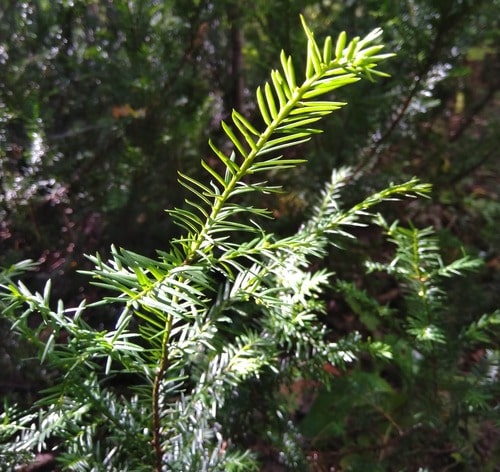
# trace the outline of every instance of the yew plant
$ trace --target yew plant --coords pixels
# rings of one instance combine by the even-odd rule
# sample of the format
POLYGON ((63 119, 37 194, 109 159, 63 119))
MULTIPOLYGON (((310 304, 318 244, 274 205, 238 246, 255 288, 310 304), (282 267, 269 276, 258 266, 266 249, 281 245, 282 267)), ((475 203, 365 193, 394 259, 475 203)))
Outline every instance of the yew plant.
MULTIPOLYGON (((305 74, 298 75, 293 58, 281 52, 281 70, 272 70, 270 80, 255 94, 263 126, 251 123, 237 111, 221 127, 234 148, 228 155, 211 143, 217 165, 201 162, 208 176, 206 183, 179 173, 179 182, 187 191, 186 206, 168 212, 184 232, 153 258, 113 246, 111 259, 103 260, 99 255, 89 256, 95 266, 87 275, 108 294, 98 301, 69 308, 51 298, 50 280, 41 294, 14 280, 16 273, 30 267, 26 261, 2 272, 3 316, 8 318, 15 334, 35 347, 40 361, 54 380, 29 410, 6 404, 0 422, 1 462, 11 467, 29 462, 36 452, 51 451, 62 470, 150 471, 259 470, 259 455, 245 446, 244 434, 235 432, 257 408, 250 396, 258 391, 262 409, 272 406, 268 401, 280 387, 298 376, 320 380, 326 377, 325 364, 341 367, 355 359, 359 352, 390 359, 390 345, 353 334, 333 342, 320 318, 325 312, 322 294, 331 284, 333 275, 318 264, 332 243, 349 236, 351 227, 371 222, 375 205, 404 196, 426 195, 430 187, 415 180, 389 186, 346 209, 340 205, 340 192, 353 175, 349 169, 336 170, 319 195, 310 217, 292 236, 278 237, 263 228, 262 221, 272 216, 267 209, 240 202, 259 201, 258 195, 282 192, 266 180, 268 175, 302 165, 306 160, 281 154, 286 149, 309 140, 318 130, 311 126, 347 103, 331 100, 331 92, 361 80, 387 76, 377 66, 392 54, 382 52, 380 29, 348 41, 344 32, 335 41, 328 36, 321 47, 302 19, 308 42, 305 74), (96 317, 117 313, 112 327, 96 327, 96 317), (30 322, 34 314, 41 320, 35 327, 30 322)), ((300 441, 289 410, 277 405, 276 410, 259 412, 279 424, 266 439, 284 451, 282 460, 289 468, 301 470, 300 441)))

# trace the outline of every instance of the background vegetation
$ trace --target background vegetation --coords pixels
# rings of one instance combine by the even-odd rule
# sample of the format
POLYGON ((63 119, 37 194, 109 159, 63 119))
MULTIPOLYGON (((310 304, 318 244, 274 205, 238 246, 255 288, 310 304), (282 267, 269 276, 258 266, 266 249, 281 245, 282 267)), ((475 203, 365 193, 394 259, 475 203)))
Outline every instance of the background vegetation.
MULTIPOLYGON (((338 275, 338 283, 324 291, 326 314, 322 320, 337 341, 349 335, 389 343, 396 354, 392 362, 362 352, 346 366, 327 364, 329 390, 305 376, 295 375, 278 400, 293 419, 305 463, 319 471, 334 466, 356 471, 377 464, 384 470, 493 468, 498 459, 498 420, 494 397, 498 394, 498 334, 491 318, 480 318, 500 307, 499 168, 499 2, 474 0, 410 1, 186 1, 46 1, 22 2, 10 0, 0 14, 0 235, 2 267, 28 257, 41 263, 37 270, 22 277, 27 285, 39 290, 51 278, 54 296, 70 306, 100 298, 100 289, 86 286, 86 278, 76 272, 93 266, 82 255, 99 251, 105 259, 111 243, 150 256, 180 234, 163 210, 182 206, 185 195, 179 191, 176 171, 201 180, 199 158, 211 159, 208 136, 225 152, 231 144, 218 125, 235 107, 254 123, 259 113, 252 92, 267 79, 269 69, 279 66, 279 51, 293 52, 298 63, 305 62, 306 39, 299 29, 298 16, 302 12, 318 38, 345 30, 351 38, 382 26, 387 49, 398 54, 384 65, 393 77, 374 83, 361 83, 340 92, 338 98, 350 104, 321 123, 324 133, 298 149, 289 149, 286 158, 308 155, 308 164, 269 178, 286 188, 284 195, 260 196, 258 204, 269 208, 277 220, 264 224, 280 237, 294 233, 309 214, 333 168, 349 166, 355 169, 342 195, 347 207, 394 181, 403 182, 415 175, 434 185, 429 199, 382 206, 386 221, 401 220, 404 230, 383 221, 355 231, 352 243, 342 242, 346 252, 330 251, 321 267, 338 275), (419 240, 436 256, 427 266, 432 284, 448 295, 438 309, 445 338, 438 353, 419 348, 405 320, 422 311, 413 300, 403 257, 394 259, 394 248, 416 246, 419 240), (439 268, 462 256, 464 250, 483 261, 481 268, 463 278, 442 279, 439 268), (434 234, 415 230, 431 226, 434 234)), ((32 347, 2 330, 0 387, 7 398, 30 404, 41 388, 51 385, 51 373, 24 359, 32 355, 32 347)), ((269 467, 302 468, 282 430, 269 428, 270 419, 246 411, 248 435, 234 440, 256 451, 269 467)), ((111 309, 94 322, 102 329, 113 325, 116 313, 111 309)), ((255 389, 248 388, 240 407, 254 401, 255 389)), ((277 397, 261 399, 269 412, 277 397)))

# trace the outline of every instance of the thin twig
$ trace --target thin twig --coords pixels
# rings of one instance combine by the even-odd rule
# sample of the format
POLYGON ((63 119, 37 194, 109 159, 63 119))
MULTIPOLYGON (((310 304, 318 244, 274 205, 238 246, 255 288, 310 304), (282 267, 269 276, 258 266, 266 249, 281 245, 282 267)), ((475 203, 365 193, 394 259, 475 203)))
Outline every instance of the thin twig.
POLYGON ((168 345, 173 319, 173 318, 170 314, 167 318, 162 341, 162 351, 160 363, 154 379, 152 397, 152 420, 153 424, 152 431, 152 440, 155 458, 155 472, 162 472, 163 452, 161 442, 161 429, 160 406, 160 394, 161 384, 167 370, 169 361, 168 352, 168 345))

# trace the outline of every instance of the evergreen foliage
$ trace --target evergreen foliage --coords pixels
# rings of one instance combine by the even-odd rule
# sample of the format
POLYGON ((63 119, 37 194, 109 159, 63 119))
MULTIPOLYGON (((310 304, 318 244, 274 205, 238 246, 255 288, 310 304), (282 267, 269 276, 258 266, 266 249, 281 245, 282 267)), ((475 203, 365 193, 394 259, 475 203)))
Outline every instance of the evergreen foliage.
MULTIPOLYGON (((271 217, 268 209, 239 202, 282 191, 267 181, 269 175, 295 167, 306 160, 284 154, 288 148, 302 144, 319 131, 311 125, 346 104, 328 99, 332 91, 366 78, 386 77, 377 64, 390 57, 379 43, 381 29, 349 41, 344 33, 319 45, 303 19, 307 50, 304 78, 298 76, 294 59, 282 52, 281 69, 272 71, 270 81, 257 90, 256 99, 263 125, 251 123, 241 114, 233 110, 230 123, 222 122, 223 131, 234 147, 229 155, 210 142, 217 164, 202 160, 208 183, 181 172, 179 182, 189 193, 185 206, 168 213, 185 232, 152 258, 114 246, 107 262, 98 255, 89 257, 95 267, 87 274, 108 294, 98 301, 67 307, 51 298, 50 280, 41 294, 12 279, 19 271, 29 269, 30 262, 20 263, 2 274, 3 314, 11 321, 14 332, 37 348, 38 356, 54 381, 29 410, 6 404, 0 426, 1 458, 10 468, 25 462, 37 451, 54 450, 63 470, 147 471, 259 470, 259 455, 250 449, 252 433, 263 436, 282 453, 281 460, 289 470, 305 470, 307 460, 301 446, 303 436, 318 436, 306 428, 313 415, 298 426, 292 412, 279 402, 281 386, 290 386, 298 379, 311 379, 335 390, 335 383, 325 366, 354 369, 363 352, 384 363, 394 358, 413 382, 425 377, 432 367, 434 378, 446 368, 447 350, 452 341, 447 335, 444 295, 437 280, 474 268, 478 263, 466 257, 445 265, 431 231, 390 225, 373 213, 375 205, 406 196, 428 195, 430 187, 415 179, 389 186, 343 210, 340 191, 354 176, 348 168, 333 172, 310 216, 292 236, 278 237, 264 230, 262 220, 271 217), (353 229, 374 222, 383 227, 397 247, 395 259, 388 264, 370 264, 369 270, 383 270, 394 276, 404 289, 403 339, 395 340, 394 334, 373 339, 357 333, 334 339, 320 319, 326 311, 321 295, 331 288, 335 276, 319 262, 354 233, 353 229), (117 313, 113 326, 95 327, 96 317, 117 313), (406 347, 425 359, 416 364, 401 354, 406 347), (261 425, 254 425, 257 413, 262 416, 261 425), (256 413, 255 397, 263 407, 256 413), (33 315, 41 320, 33 328, 33 315), (421 364, 420 378, 413 372, 421 364)), ((385 401, 392 389, 376 375, 353 373, 340 381, 357 387, 360 396, 374 393, 385 401)), ((492 343, 499 314, 486 316, 459 333, 465 343, 492 343)), ((377 316, 392 318, 380 304, 353 285, 341 280, 335 285, 353 305, 375 309, 377 316)), ((456 404, 487 408, 494 386, 471 383, 456 404)), ((376 463, 377 458, 345 454, 355 471, 355 460, 376 463)), ((360 405, 345 397, 347 411, 356 411, 360 405)), ((339 431, 343 414, 329 422, 339 431)), ((417 414, 425 410, 421 402, 417 414)))
POLYGON ((371 368, 354 363, 350 375, 333 382, 332 392, 321 391, 300 430, 319 446, 327 440, 336 441, 342 466, 347 470, 373 469, 378 470, 400 470, 413 463, 421 468, 443 467, 472 468, 479 470, 492 470, 499 454, 497 450, 480 453, 480 431, 488 421, 498 422, 498 414, 492 408, 498 395, 498 343, 499 311, 483 315, 468 325, 450 316, 449 301, 443 281, 478 269, 482 263, 479 259, 464 256, 448 263, 442 260, 436 235, 432 228, 418 229, 412 226, 404 227, 397 221, 389 225, 379 213, 373 222, 381 227, 396 248, 393 259, 387 262, 366 261, 367 277, 383 273, 391 276, 397 284, 401 299, 399 306, 385 306, 365 290, 346 280, 337 280, 336 286, 354 313, 358 315, 366 330, 373 334, 372 346, 381 349, 380 355, 371 357, 371 368), (480 346, 486 353, 482 362, 469 368, 466 358, 480 346), (449 450, 448 455, 440 453, 446 444, 449 450))

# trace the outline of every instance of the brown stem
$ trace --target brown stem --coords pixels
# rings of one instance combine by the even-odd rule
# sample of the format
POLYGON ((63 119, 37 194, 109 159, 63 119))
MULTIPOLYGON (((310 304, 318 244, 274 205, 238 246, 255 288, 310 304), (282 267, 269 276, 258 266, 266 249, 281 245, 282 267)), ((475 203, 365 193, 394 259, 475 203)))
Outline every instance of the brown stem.
POLYGON ((477 103, 475 105, 465 119, 460 123, 460 127, 450 136, 449 141, 451 143, 459 139, 467 128, 473 123, 474 119, 488 104, 495 96, 500 86, 500 82, 490 88, 483 98, 477 103))
POLYGON ((427 70, 425 74, 421 74, 416 77, 414 83, 397 113, 382 136, 375 141, 372 145, 366 156, 365 156, 354 170, 353 177, 357 176, 360 172, 366 168, 378 154, 383 144, 385 143, 395 130, 403 118, 412 100, 416 94, 424 77, 428 72, 427 70))
POLYGON ((446 36, 451 32, 476 8, 480 6, 483 0, 477 0, 462 11, 458 13, 455 12, 448 15, 443 15, 439 22, 434 40, 426 60, 415 77, 414 82, 407 95, 395 116, 389 124, 381 137, 374 141, 364 157, 355 169, 353 174, 353 178, 357 177, 361 171, 370 165, 373 167, 377 162, 382 145, 387 141, 403 119, 408 108, 412 100, 418 91, 421 84, 439 58, 439 54, 445 42, 446 36))
POLYGON ((494 154, 494 150, 492 148, 490 151, 485 153, 482 158, 477 161, 452 177, 450 181, 451 186, 456 184, 466 177, 471 175, 475 171, 485 164, 494 154))
POLYGON ((231 49, 231 68, 230 101, 228 109, 243 110, 243 92, 244 86, 242 68, 243 70, 243 52, 242 54, 243 42, 242 17, 241 10, 236 2, 231 2, 228 6, 228 18, 230 22, 229 40, 231 49))
POLYGON ((162 341, 162 353, 159 367, 155 376, 153 385, 152 400, 152 441, 154 453, 155 472, 162 472, 163 453, 161 445, 161 428, 160 405, 160 395, 161 383, 167 370, 169 361, 168 352, 168 343, 172 326, 172 316, 168 316, 162 341))

